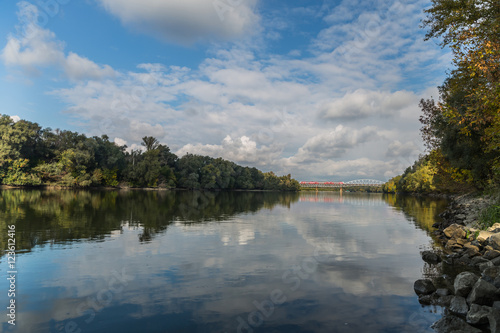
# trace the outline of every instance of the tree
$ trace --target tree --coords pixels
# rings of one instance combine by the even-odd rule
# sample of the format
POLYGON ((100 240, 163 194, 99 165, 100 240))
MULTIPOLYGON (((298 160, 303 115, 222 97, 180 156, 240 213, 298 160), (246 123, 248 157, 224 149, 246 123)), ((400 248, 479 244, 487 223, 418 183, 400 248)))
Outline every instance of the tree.
POLYGON ((142 138, 143 142, 140 144, 146 148, 146 151, 154 150, 154 149, 158 148, 159 145, 159 141, 155 138, 151 136, 146 136, 142 138))
POLYGON ((431 101, 420 102, 425 115, 421 119, 424 126, 422 131, 424 139, 430 148, 440 150, 446 162, 453 167, 470 172, 476 185, 482 187, 494 180, 497 171, 496 182, 500 180, 500 2, 496 0, 432 0, 433 6, 426 11, 428 16, 423 22, 424 27, 430 28, 425 39, 442 38, 441 45, 450 47, 453 53, 453 68, 440 90, 440 101, 436 105, 431 101))

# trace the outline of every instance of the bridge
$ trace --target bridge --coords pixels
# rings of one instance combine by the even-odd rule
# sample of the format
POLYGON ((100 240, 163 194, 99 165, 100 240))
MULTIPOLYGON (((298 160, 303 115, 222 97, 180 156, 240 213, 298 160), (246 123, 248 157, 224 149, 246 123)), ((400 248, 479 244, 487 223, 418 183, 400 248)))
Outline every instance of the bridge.
POLYGON ((372 179, 359 179, 357 180, 353 180, 345 182, 329 182, 305 181, 301 181, 300 184, 302 187, 311 188, 333 188, 354 187, 364 187, 368 186, 373 187, 380 187, 386 182, 372 179))

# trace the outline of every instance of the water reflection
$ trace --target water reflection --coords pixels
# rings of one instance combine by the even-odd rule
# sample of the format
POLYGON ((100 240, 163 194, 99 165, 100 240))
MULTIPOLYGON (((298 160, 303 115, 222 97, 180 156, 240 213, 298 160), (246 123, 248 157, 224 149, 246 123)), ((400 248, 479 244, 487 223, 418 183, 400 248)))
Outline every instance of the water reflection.
MULTIPOLYGON (((2 224, 17 223, 19 241, 28 252, 19 254, 19 277, 22 282, 18 299, 21 304, 17 332, 63 332, 68 328, 85 332, 414 332, 425 332, 437 316, 421 308, 413 291, 413 282, 423 274, 419 250, 431 242, 425 231, 416 228, 406 217, 408 205, 416 221, 425 214, 416 212, 420 204, 407 203, 395 208, 387 204, 387 198, 379 194, 361 194, 313 193, 288 194, 251 192, 239 193, 130 191, 126 192, 48 191, 2 191, 0 195, 2 224)), ((2 322, 4 331, 10 328, 2 322)))

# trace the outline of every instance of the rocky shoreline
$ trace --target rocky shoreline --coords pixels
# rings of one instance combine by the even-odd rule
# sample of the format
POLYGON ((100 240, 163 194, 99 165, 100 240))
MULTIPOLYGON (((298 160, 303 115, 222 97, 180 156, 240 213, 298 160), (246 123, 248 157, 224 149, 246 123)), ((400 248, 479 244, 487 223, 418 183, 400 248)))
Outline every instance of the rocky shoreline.
POLYGON ((414 285, 414 289, 419 298, 419 302, 424 305, 438 305, 444 308, 443 317, 431 326, 437 333, 460 332, 483 332, 500 333, 500 222, 485 230, 480 230, 478 221, 479 213, 496 199, 491 197, 475 197, 469 196, 454 197, 447 210, 440 215, 443 220, 435 224, 434 235, 442 245, 442 250, 422 251, 422 259, 433 269, 439 272, 437 277, 417 280, 414 285))

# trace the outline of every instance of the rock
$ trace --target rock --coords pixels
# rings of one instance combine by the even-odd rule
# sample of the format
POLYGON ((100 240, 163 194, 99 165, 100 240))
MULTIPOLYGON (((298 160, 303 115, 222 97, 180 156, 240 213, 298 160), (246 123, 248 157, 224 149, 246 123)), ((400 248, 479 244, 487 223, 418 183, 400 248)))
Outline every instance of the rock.
POLYGON ((442 318, 436 322, 431 326, 437 333, 449 333, 455 331, 470 333, 481 333, 481 330, 474 327, 468 324, 462 319, 458 317, 451 315, 447 315, 442 318))
POLYGON ((480 256, 479 256, 471 259, 471 266, 475 267, 479 267, 480 264, 485 263, 490 261, 480 256))
POLYGON ((500 257, 495 257, 497 258, 491 259, 491 262, 496 266, 500 266, 500 257))
POLYGON ((440 306, 444 307, 448 307, 449 308, 451 304, 452 299, 457 296, 450 295, 446 295, 438 298, 435 303, 440 306))
POLYGON ((423 260, 426 262, 430 264, 436 264, 440 262, 441 260, 441 259, 439 255, 432 251, 423 251, 421 255, 423 260))
POLYGON ((497 309, 500 310, 500 301, 495 301, 492 306, 493 309, 497 309))
POLYGON ((417 295, 427 295, 432 293, 437 290, 436 289, 432 281, 428 279, 420 279, 414 282, 414 290, 417 295))
POLYGON ((439 296, 445 296, 450 295, 450 290, 446 288, 440 288, 436 290, 436 294, 439 296))
POLYGON ((488 319, 491 333, 500 333, 500 310, 499 310, 496 308, 492 308, 489 315, 488 314, 488 319))
POLYGON ((425 305, 432 305, 438 303, 439 296, 437 294, 433 293, 431 294, 426 294, 428 295, 423 294, 419 295, 418 299, 420 304, 425 305))
POLYGON ((500 250, 500 233, 495 233, 488 238, 487 243, 492 247, 496 250, 500 250))
POLYGON ((455 239, 456 243, 462 246, 462 247, 470 243, 465 239, 461 238, 459 239, 455 239))
POLYGON ((500 267, 498 266, 491 266, 493 267, 489 267, 482 271, 481 278, 490 283, 494 284, 495 279, 500 275, 500 267))
POLYGON ((477 246, 470 244, 472 243, 468 243, 464 245, 464 249, 466 250, 465 254, 470 258, 481 255, 480 254, 480 250, 477 246))
POLYGON ((451 239, 446 243, 445 248, 454 251, 462 248, 462 245, 457 242, 457 239, 451 239))
POLYGON ((458 296, 467 297, 467 296, 470 292, 477 281, 478 281, 479 277, 473 273, 469 272, 462 272, 456 276, 454 283, 455 294, 458 296))
POLYGON ((471 258, 467 252, 464 254, 459 258, 454 261, 454 265, 455 264, 466 266, 473 266, 471 263, 471 258))
POLYGON ((492 267, 494 266, 492 262, 490 261, 485 261, 487 262, 480 263, 478 266, 478 267, 481 272, 488 268, 492 267))
POLYGON ((486 231, 483 230, 482 232, 481 230, 476 238, 476 239, 479 243, 483 243, 493 235, 494 235, 493 233, 486 231))
POLYGON ((498 289, 492 284, 482 279, 478 279, 467 298, 467 302, 470 304, 474 304, 485 305, 491 306, 495 300, 499 300, 498 289))
POLYGON ((457 214, 455 217, 455 219, 460 220, 462 220, 466 219, 466 215, 464 214, 457 214))
POLYGON ((455 239, 465 238, 466 234, 466 233, 459 224, 452 224, 443 231, 444 233, 448 238, 455 239))
POLYGON ((466 321, 471 324, 476 325, 484 324, 488 323, 488 317, 490 313, 491 308, 487 306, 483 306, 475 304, 472 304, 469 311, 468 312, 466 317, 466 321))
MULTIPOLYGON (((493 283, 493 284, 496 288, 500 288, 500 275, 498 275, 494 280, 492 283, 493 283)), ((496 267, 498 266, 493 266, 496 267)))
POLYGON ((449 309, 452 313, 465 316, 468 313, 469 309, 465 298, 460 296, 454 296, 451 300, 449 309))
POLYGON ((489 232, 496 233, 500 232, 500 223, 496 223, 491 226, 492 227, 487 228, 488 233, 489 232))
POLYGON ((484 253, 483 257, 486 259, 491 260, 496 258, 500 256, 500 251, 494 250, 488 250, 484 253))

